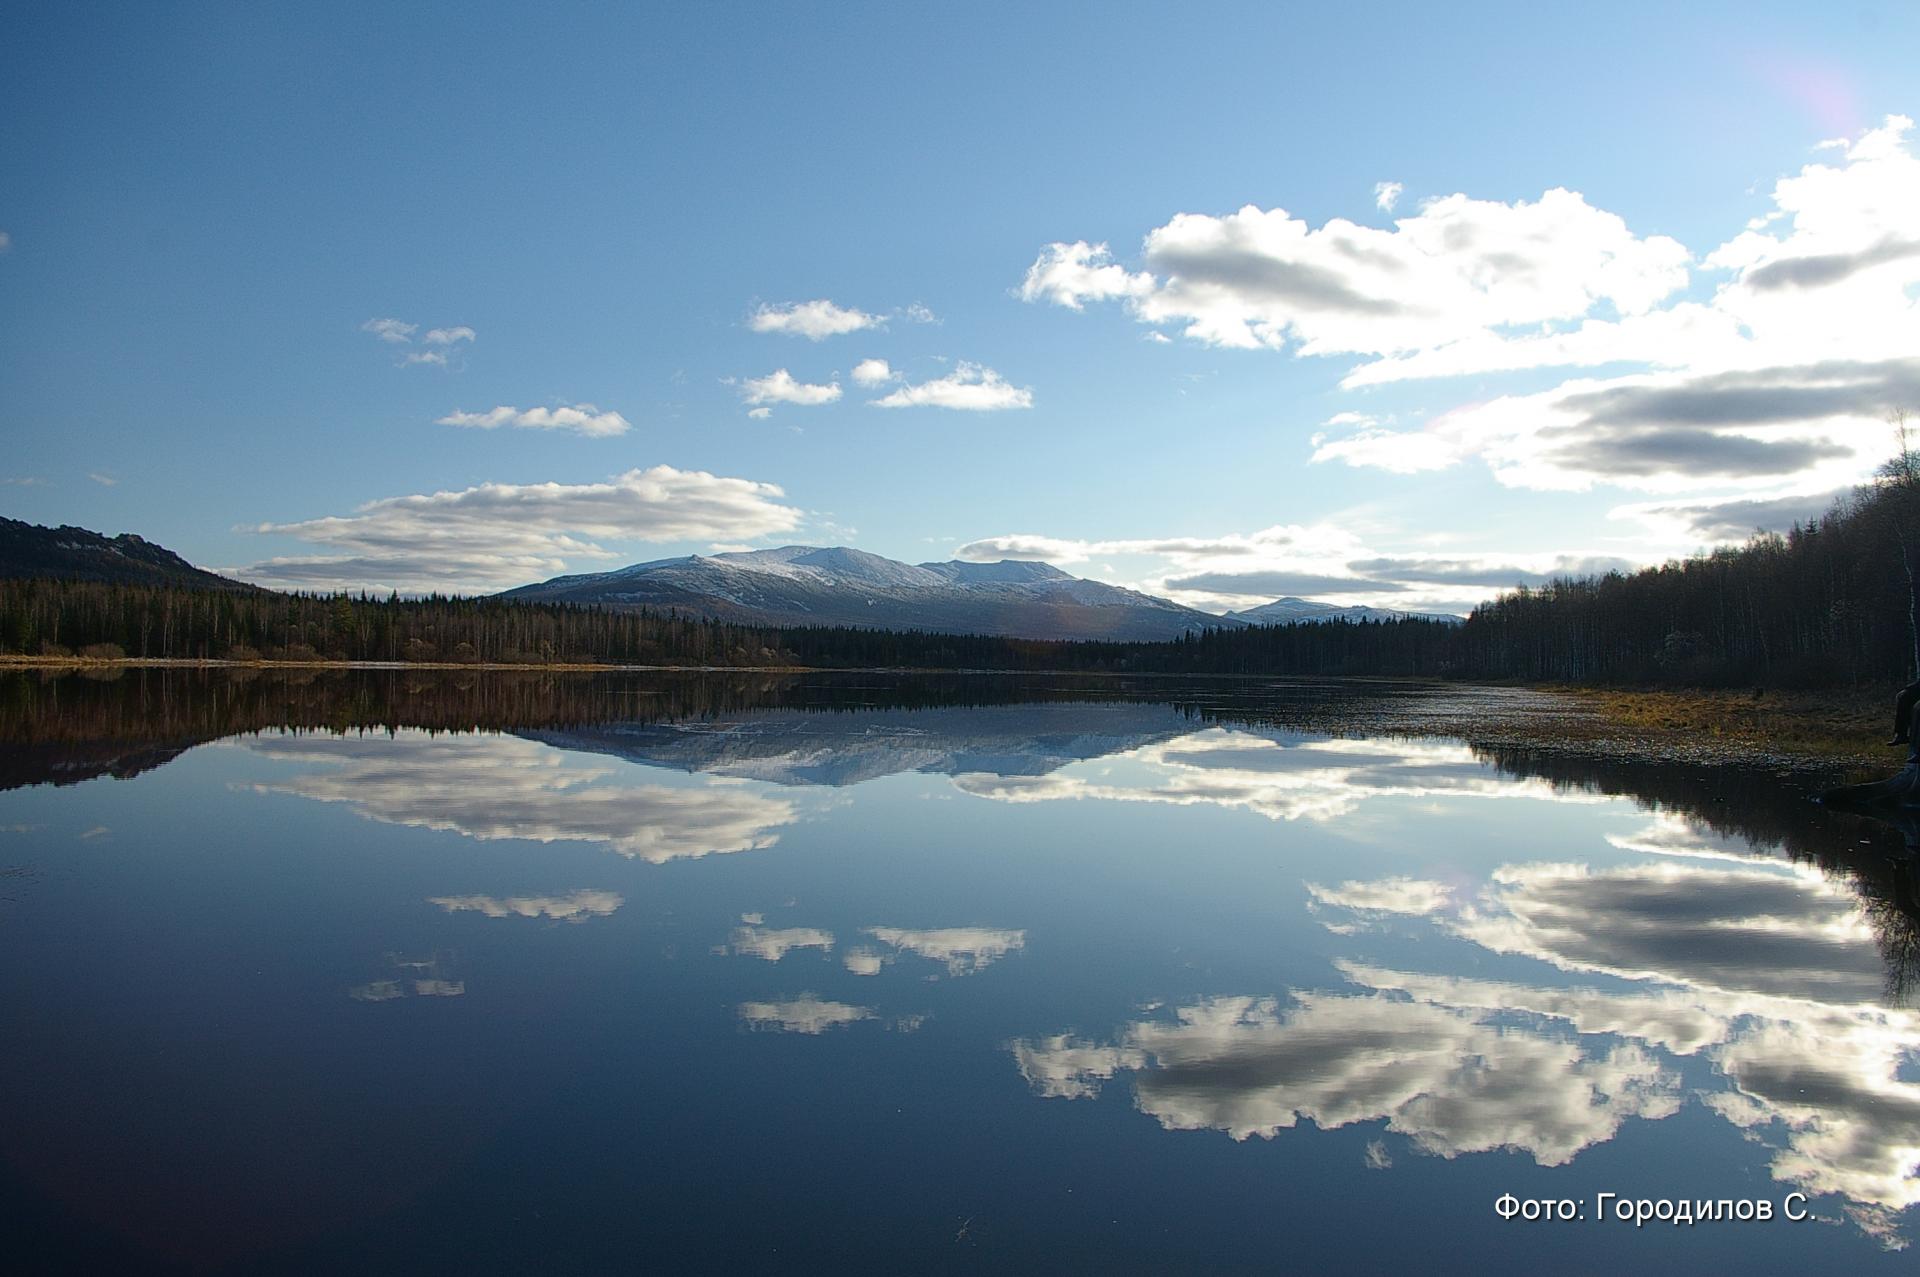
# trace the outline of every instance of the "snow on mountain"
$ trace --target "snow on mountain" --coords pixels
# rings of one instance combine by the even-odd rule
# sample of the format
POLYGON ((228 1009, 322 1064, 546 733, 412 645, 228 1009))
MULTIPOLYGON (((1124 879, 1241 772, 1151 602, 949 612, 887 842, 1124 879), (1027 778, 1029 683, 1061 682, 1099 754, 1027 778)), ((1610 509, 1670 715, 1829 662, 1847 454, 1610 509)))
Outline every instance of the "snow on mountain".
POLYGON ((1240 626, 1239 620, 1218 617, 1135 591, 1074 577, 1041 562, 908 564, 846 547, 788 547, 661 560, 601 573, 563 577, 505 592, 504 597, 680 611, 756 624, 849 626, 1060 639, 1167 639, 1208 628, 1240 626))

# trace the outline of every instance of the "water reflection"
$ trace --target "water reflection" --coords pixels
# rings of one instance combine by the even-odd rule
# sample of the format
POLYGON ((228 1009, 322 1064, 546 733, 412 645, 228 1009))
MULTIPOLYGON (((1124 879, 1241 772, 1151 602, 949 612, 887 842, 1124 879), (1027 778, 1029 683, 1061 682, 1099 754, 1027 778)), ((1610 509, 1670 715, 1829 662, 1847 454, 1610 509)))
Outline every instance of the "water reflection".
POLYGON ((318 770, 253 786, 258 792, 288 794, 348 806, 369 819, 390 824, 456 832, 475 839, 572 840, 598 843, 621 855, 653 862, 770 848, 778 841, 778 829, 800 819, 794 802, 739 785, 716 784, 688 787, 619 783, 615 768, 593 765, 546 746, 508 736, 436 736, 407 731, 393 737, 274 736, 250 739, 248 748, 265 758, 320 765, 318 770))
POLYGON ((622 896, 615 892, 600 890, 578 890, 563 895, 500 897, 477 895, 432 897, 427 901, 450 913, 474 911, 490 918, 541 918, 576 923, 613 914, 624 902, 622 896))
POLYGON ((1085 1099, 1122 1071, 1132 1076, 1135 1105, 1170 1130, 1220 1130, 1237 1139, 1274 1136, 1305 1118, 1326 1129, 1375 1119, 1439 1157, 1508 1147, 1553 1166, 1614 1135, 1625 1118, 1666 1119, 1683 1107, 1677 1060, 1705 1055, 1719 1085, 1694 1094, 1702 1105, 1768 1148, 1772 1177, 1812 1194, 1840 1194, 1854 1222, 1889 1246, 1904 1246, 1897 1214, 1920 1201, 1920 1087, 1905 1075, 1920 1058, 1920 1013, 1884 1005, 1885 973, 1869 911, 1856 891, 1813 867, 1741 857, 1707 832, 1661 816, 1643 834, 1615 840, 1663 858, 1601 869, 1572 861, 1501 865, 1475 888, 1396 876, 1306 888, 1334 934, 1361 937, 1391 921, 1567 973, 1612 978, 1615 988, 1492 981, 1337 960, 1337 971, 1363 995, 1294 989, 1284 997, 1220 996, 1124 1025, 1107 1041, 1060 1035, 1013 1041, 1008 1049, 1037 1096, 1085 1099), (1712 857, 1720 863, 1674 863, 1672 855, 1712 857))
POLYGON ((1274 997, 1216 997, 1126 1026, 1111 1046, 1056 1039, 1012 1044, 1020 1070, 1042 1095, 1077 1097, 1095 1094, 1097 1081, 1123 1069, 1133 1070, 1136 1105, 1171 1131, 1219 1130, 1238 1140, 1274 1136, 1306 1117, 1325 1130, 1385 1118, 1388 1130, 1408 1135, 1422 1151, 1444 1157, 1503 1148, 1522 1150, 1544 1166, 1563 1164, 1584 1148, 1611 1137, 1626 1117, 1666 1118, 1679 1108, 1679 1078, 1644 1050, 1627 1044, 1590 1057, 1575 1043, 1493 1026, 1487 1013, 1377 996, 1330 995, 1300 991, 1284 1012, 1274 997))
POLYGON ((465 980, 454 977, 451 955, 436 953, 424 958, 412 958, 396 953, 388 953, 385 963, 394 974, 351 987, 347 994, 355 1001, 379 1003, 409 997, 457 997, 466 994, 465 980))
POLYGON ((863 1021, 875 1019, 878 1013, 872 1008, 823 999, 812 993, 802 993, 792 998, 776 1001, 755 1001, 742 1003, 737 1009, 738 1017, 751 1028, 815 1035, 863 1021))
MULTIPOLYGON (((1334 821, 1352 815, 1371 799, 1385 797, 1466 797, 1492 799, 1547 799, 1557 797, 1546 781, 1515 781, 1492 770, 1465 744, 1354 739, 1329 740, 1213 727, 1164 743, 1141 746, 1114 758, 1134 773, 1123 779, 1066 772, 1031 777, 970 773, 957 776, 954 783, 963 793, 1003 802, 1106 801, 1245 809, 1276 821, 1334 821)), ((1567 801, 1585 801, 1582 796, 1561 796, 1567 801)))
MULTIPOLYGON (((633 1040, 685 1053, 651 1067, 686 1082, 676 1101, 720 1124, 779 1088, 752 1070, 763 1054, 800 1053, 832 1074, 873 1079, 892 1038, 938 1016, 945 1079, 979 1065, 975 1094, 1054 1119, 1130 1101, 1143 1140, 1173 1149, 1261 1140, 1311 1150, 1304 1128, 1357 1128, 1367 1167, 1389 1171, 1407 1151, 1449 1160, 1507 1152, 1556 1168, 1632 1129, 1662 1151, 1697 1128, 1668 1120, 1688 1110, 1752 1142, 1752 1166, 1845 1210, 1886 1246, 1902 1245, 1901 1213, 1920 1201, 1920 1015, 1903 1004, 1920 959, 1913 863, 1772 778, 1513 753, 1457 739, 1328 736, 1324 700, 1211 693, 1205 704, 1112 684, 1045 689, 1042 703, 948 686, 807 690, 796 684, 574 688, 543 715, 537 692, 478 682, 401 713, 402 688, 349 713, 316 701, 276 724, 267 697, 239 690, 219 713, 169 703, 159 717, 202 739, 240 729, 398 722, 396 734, 248 734, 236 750, 239 792, 337 805, 377 824, 472 839, 584 844, 653 865, 772 848, 805 817, 826 831, 779 856, 738 858, 661 876, 587 853, 554 879, 445 879, 445 866, 387 896, 379 934, 358 940, 357 895, 330 924, 357 937, 343 972, 315 978, 327 1006, 357 1022, 433 1027, 453 1018, 484 1044, 489 999, 516 982, 533 997, 620 984, 622 998, 558 1023, 557 1052, 591 1022, 619 1052, 621 1006, 644 1007, 633 1040), (1129 884, 1064 841, 1097 820, 1121 867, 1174 865, 1194 900, 1129 884), (915 842, 931 810, 988 849, 955 866, 915 842), (741 1089, 701 1091, 700 1033, 718 1033, 741 1089), (468 943, 491 946, 468 967, 446 951, 359 963, 389 944, 468 943), (653 907, 624 877, 679 878, 689 893, 653 907), (1206 946, 1240 960, 1231 979, 1186 951, 1206 946), (383 1006, 420 997, 457 998, 440 1015, 383 1006), (1109 965, 1108 940, 1144 935, 1156 941, 1109 965), (1280 941, 1221 940, 1217 915, 1280 941), (677 944, 706 960, 642 967, 677 944), (595 962, 614 977, 579 980, 561 964, 595 962), (1209 829, 1171 856, 1166 829, 1209 829), (742 905, 792 904, 779 926, 742 905), (472 720, 491 734, 428 733, 472 720), (1116 1010, 1081 1018, 1095 997, 1116 1010)), ((26 784, 150 770, 188 747, 129 735, 112 689, 84 688, 88 735, 48 740, 8 762, 26 784)), ((142 836, 138 817, 111 815, 117 834, 82 848, 103 860, 142 836)), ((93 809, 60 829, 105 829, 93 809)))

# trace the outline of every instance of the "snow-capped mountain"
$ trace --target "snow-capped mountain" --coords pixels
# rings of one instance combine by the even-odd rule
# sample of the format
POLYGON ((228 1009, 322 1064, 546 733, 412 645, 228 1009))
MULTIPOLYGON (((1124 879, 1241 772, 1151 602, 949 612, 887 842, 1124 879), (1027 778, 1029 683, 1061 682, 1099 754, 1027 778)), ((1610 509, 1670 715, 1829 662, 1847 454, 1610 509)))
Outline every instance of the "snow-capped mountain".
POLYGON ((508 591, 500 597, 684 612, 753 624, 864 627, 1052 639, 1158 640, 1241 623, 1131 590, 1071 576, 1044 563, 1008 560, 995 563, 946 562, 912 565, 851 548, 792 547, 660 560, 602 573, 565 576, 508 591))
POLYGON ((1459 625, 1464 619, 1454 614, 1413 612, 1359 605, 1340 607, 1290 596, 1259 606, 1226 614, 1228 618, 1256 625, 1281 625, 1300 622, 1313 623, 1380 621, 1419 619, 1459 625))

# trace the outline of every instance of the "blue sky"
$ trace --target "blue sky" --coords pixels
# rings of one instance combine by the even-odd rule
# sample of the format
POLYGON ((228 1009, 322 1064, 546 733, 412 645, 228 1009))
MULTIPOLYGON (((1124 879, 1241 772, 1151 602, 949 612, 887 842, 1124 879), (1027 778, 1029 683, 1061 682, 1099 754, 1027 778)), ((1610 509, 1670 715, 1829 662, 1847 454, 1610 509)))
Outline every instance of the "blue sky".
POLYGON ((1217 609, 1297 592, 1337 602, 1462 607, 1513 579, 1662 558, 1814 511, 1891 449, 1886 410, 1920 399, 1920 175, 1910 131, 1920 16, 1911 6, 1651 6, 1546 14, 1536 6, 1375 6, 1343 13, 1262 6, 706 6, 618 8, 470 6, 20 6, 0 58, 0 407, 0 510, 19 519, 141 533, 201 563, 281 586, 478 589, 723 546, 842 542, 909 561, 1018 554, 1217 609))

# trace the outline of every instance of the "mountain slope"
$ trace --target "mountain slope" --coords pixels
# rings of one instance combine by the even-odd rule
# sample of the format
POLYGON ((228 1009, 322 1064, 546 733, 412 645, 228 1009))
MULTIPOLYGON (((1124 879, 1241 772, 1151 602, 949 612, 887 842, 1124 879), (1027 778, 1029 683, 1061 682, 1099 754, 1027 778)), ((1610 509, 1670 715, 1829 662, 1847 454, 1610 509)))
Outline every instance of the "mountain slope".
POLYGON ((52 528, 0 517, 0 578, 44 578, 203 589, 251 590, 257 588, 195 567, 175 553, 129 533, 110 538, 83 528, 68 526, 52 528))
POLYGON ((1241 624, 1131 590, 1073 577, 1046 564, 1016 561, 983 564, 954 561, 911 565, 846 547, 789 546, 776 549, 659 560, 604 573, 560 577, 505 592, 503 598, 680 611, 751 624, 899 629, 1047 639, 1166 640, 1207 628, 1241 624))

